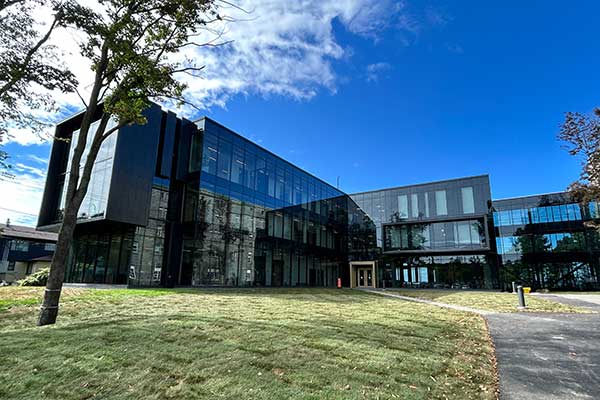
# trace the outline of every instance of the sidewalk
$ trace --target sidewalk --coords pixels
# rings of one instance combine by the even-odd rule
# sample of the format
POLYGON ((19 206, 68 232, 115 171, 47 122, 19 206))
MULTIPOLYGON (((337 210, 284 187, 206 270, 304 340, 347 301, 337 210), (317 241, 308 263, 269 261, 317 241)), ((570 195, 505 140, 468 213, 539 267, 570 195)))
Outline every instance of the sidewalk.
POLYGON ((384 296, 396 298, 403 300, 408 301, 427 304, 434 305, 439 307, 452 309, 460 311, 472 312, 481 315, 485 315, 492 314, 492 312, 484 310, 468 307, 443 303, 425 299, 421 299, 412 297, 405 296, 385 291, 381 289, 375 289, 361 288, 357 290, 378 294, 384 296))

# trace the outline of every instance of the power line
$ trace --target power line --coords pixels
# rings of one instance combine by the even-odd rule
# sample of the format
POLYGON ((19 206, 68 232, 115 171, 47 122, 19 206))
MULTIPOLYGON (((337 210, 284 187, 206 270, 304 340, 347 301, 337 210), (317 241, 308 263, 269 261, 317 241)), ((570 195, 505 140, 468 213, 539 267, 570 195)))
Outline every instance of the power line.
POLYGON ((16 210, 3 207, 0 207, 0 210, 8 211, 17 213, 30 216, 37 217, 39 216, 36 214, 29 213, 16 210))
POLYGON ((5 179, 0 177, 0 182, 5 182, 13 184, 17 186, 22 186, 34 189, 43 190, 44 188, 43 186, 39 186, 32 184, 20 182, 10 179, 5 179))

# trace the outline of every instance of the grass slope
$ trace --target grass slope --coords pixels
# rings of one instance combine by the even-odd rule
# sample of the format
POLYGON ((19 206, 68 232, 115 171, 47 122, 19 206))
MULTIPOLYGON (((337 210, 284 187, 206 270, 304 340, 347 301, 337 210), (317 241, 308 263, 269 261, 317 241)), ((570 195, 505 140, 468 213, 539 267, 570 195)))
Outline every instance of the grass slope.
POLYGON ((493 350, 482 318, 476 315, 390 299, 354 291, 317 289, 211 290, 176 291, 170 290, 66 290, 58 324, 42 328, 34 327, 38 307, 29 302, 41 296, 41 290, 0 287, 0 298, 6 306, 0 313, 0 350, 5 368, 0 369, 0 398, 7 399, 287 399, 492 399, 496 397, 496 380, 493 350))

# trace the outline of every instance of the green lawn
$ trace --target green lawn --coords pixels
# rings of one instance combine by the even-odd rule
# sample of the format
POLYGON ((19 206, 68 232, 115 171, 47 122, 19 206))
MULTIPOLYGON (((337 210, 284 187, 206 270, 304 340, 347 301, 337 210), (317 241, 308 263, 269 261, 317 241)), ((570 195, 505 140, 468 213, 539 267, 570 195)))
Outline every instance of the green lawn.
MULTIPOLYGON (((508 293, 485 291, 452 290, 440 289, 387 289, 391 292, 410 297, 432 300, 439 302, 450 304, 470 307, 493 312, 512 312, 523 311, 518 309, 518 298, 516 294, 508 293)), ((560 303, 530 295, 525 295, 527 307, 526 311, 533 312, 551 312, 574 313, 586 313, 591 311, 585 309, 560 303)))
POLYGON ((497 386, 493 350, 482 318, 477 315, 391 299, 357 291, 326 289, 201 290, 110 290, 66 289, 57 325, 40 328, 35 326, 38 306, 32 303, 41 295, 41 289, 23 288, 0 288, 0 298, 4 307, 0 310, 0 352, 3 360, 0 372, 0 399, 19 399, 289 399, 495 399, 497 386))

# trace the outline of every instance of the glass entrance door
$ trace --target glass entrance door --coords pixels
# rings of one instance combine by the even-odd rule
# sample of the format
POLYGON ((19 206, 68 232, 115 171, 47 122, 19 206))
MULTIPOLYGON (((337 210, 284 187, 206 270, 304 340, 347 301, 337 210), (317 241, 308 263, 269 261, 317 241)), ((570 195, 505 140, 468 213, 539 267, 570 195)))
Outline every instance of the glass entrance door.
POLYGON ((357 277, 357 285, 360 287, 372 287, 372 278, 373 280, 372 273, 372 269, 370 268, 358 268, 357 271, 358 276, 357 277))

